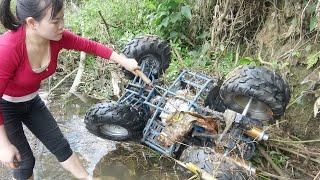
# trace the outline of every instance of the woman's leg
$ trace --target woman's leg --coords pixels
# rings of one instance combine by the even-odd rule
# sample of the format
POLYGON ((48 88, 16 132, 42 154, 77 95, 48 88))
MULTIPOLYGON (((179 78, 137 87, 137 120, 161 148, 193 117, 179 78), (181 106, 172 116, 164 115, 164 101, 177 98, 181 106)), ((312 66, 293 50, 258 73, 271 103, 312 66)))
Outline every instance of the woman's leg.
POLYGON ((66 161, 62 162, 61 163, 61 164, 63 167, 74 175, 78 175, 78 177, 76 176, 78 178, 82 178, 84 179, 88 177, 89 175, 80 162, 77 156, 73 153, 66 161))
POLYGON ((89 174, 81 164, 79 160, 76 156, 72 151, 68 142, 64 137, 55 120, 41 99, 38 96, 28 104, 31 117, 29 121, 24 122, 26 125, 35 135, 47 148, 50 152, 54 154, 63 167, 70 172, 77 178, 86 178, 89 174))
POLYGON ((35 159, 31 149, 24 133, 21 121, 26 117, 24 105, 23 103, 13 103, 1 100, 1 108, 3 113, 4 121, 4 126, 9 140, 18 150, 21 156, 21 160, 18 164, 18 168, 13 169, 13 177, 18 180, 24 180, 32 178, 33 170, 35 163, 35 159))

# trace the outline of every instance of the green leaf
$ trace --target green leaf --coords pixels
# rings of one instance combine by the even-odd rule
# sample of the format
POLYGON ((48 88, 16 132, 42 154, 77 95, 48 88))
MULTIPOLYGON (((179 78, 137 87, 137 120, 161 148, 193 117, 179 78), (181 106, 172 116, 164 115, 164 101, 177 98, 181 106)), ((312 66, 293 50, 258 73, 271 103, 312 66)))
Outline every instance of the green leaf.
POLYGON ((168 26, 169 22, 169 17, 165 17, 167 18, 164 18, 159 26, 160 28, 165 27, 166 28, 168 26))
POLYGON ((244 58, 240 58, 238 62, 238 65, 248 65, 252 63, 254 61, 253 58, 249 57, 242 57, 244 58))
POLYGON ((179 37, 179 33, 175 31, 171 31, 173 32, 170 32, 170 38, 174 38, 172 39, 179 37))
POLYGON ((320 51, 316 53, 309 56, 308 55, 307 62, 307 69, 309 69, 315 65, 319 60, 320 56, 320 51))
POLYGON ((170 1, 163 4, 163 10, 169 10, 177 8, 179 5, 180 4, 174 1, 170 1))
POLYGON ((301 57, 301 53, 298 51, 296 50, 292 52, 292 57, 300 58, 301 57))
POLYGON ((191 16, 191 11, 190 7, 186 6, 182 6, 181 8, 181 12, 183 16, 184 16, 190 20, 192 15, 191 16))
POLYGON ((208 32, 204 32, 202 33, 195 38, 198 40, 203 40, 209 37, 210 36, 208 32))
POLYGON ((175 23, 179 20, 181 19, 181 13, 179 12, 177 13, 175 13, 170 16, 170 22, 175 23))
POLYGON ((227 61, 228 62, 232 62, 234 58, 234 54, 231 52, 230 52, 226 54, 225 58, 227 61))
POLYGON ((316 16, 315 15, 311 18, 309 26, 310 32, 314 30, 317 26, 318 21, 316 16))
POLYGON ((312 46, 309 44, 308 44, 305 49, 305 51, 309 53, 312 49, 312 46))
POLYGON ((156 5, 154 3, 150 2, 148 3, 147 4, 147 8, 154 11, 155 10, 157 9, 156 5))

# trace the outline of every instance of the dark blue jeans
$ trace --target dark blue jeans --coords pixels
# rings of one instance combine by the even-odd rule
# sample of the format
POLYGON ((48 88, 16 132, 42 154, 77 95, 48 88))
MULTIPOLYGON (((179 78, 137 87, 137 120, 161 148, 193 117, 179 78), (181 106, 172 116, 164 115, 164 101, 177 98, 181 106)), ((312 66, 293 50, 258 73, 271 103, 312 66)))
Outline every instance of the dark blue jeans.
POLYGON ((66 160, 72 155, 72 151, 68 142, 64 137, 55 120, 52 115, 39 96, 27 102, 15 103, 9 102, 2 99, 0 101, 1 105, 0 106, 3 113, 4 121, 4 126, 9 140, 19 151, 22 159, 19 163, 19 167, 13 170, 13 174, 15 179, 22 180, 28 179, 33 173, 33 169, 35 164, 35 159, 33 155, 32 151, 24 133, 22 123, 26 125, 35 136, 46 146, 49 151, 55 155, 59 162, 62 162, 66 160))

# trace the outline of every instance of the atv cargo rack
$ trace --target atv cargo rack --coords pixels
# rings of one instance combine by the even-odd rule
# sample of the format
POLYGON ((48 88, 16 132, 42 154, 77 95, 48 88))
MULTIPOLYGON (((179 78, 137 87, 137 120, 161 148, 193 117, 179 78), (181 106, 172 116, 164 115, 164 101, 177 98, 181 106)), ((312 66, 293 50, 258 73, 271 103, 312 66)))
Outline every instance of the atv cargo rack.
MULTIPOLYGON (((141 79, 137 77, 130 83, 128 85, 123 96, 119 99, 119 103, 138 105, 149 107, 152 113, 153 113, 151 117, 148 121, 143 131, 143 137, 141 141, 155 150, 170 156, 173 156, 173 154, 178 148, 180 144, 179 143, 175 143, 169 147, 164 147, 158 142, 156 138, 162 131, 164 127, 159 116, 163 111, 167 112, 165 108, 164 108, 166 104, 168 99, 173 98, 178 98, 182 100, 188 104, 188 110, 192 109, 197 112, 201 114, 203 113, 202 108, 199 108, 199 105, 203 105, 205 97, 207 96, 212 87, 217 85, 217 80, 215 80, 199 73, 190 72, 185 69, 167 89, 153 84, 153 87, 147 87, 141 79), (190 91, 192 95, 188 96, 189 97, 178 95, 176 92, 180 90, 186 90, 190 91), (157 95, 158 96, 157 101, 153 101, 157 95)), ((149 77, 154 84, 154 79, 149 73, 149 77)))

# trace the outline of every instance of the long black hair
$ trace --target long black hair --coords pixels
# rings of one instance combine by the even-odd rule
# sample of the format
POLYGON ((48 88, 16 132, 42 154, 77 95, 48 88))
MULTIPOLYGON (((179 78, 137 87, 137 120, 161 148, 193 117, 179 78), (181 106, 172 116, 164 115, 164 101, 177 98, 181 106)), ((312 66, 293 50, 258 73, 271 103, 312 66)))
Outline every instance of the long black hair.
POLYGON ((13 15, 10 8, 10 4, 11 0, 2 0, 0 6, 0 20, 4 27, 11 30, 16 30, 24 23, 26 18, 31 17, 33 17, 36 21, 40 21, 45 15, 47 9, 50 7, 52 8, 51 14, 51 18, 55 17, 61 10, 63 7, 63 0, 17 0, 16 11, 16 16, 13 15))

